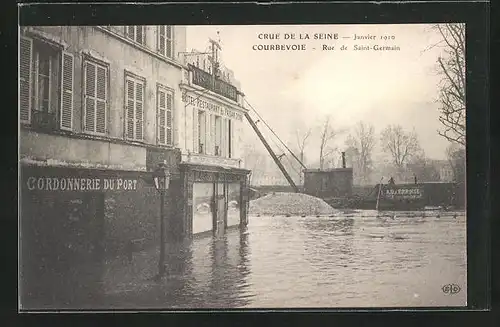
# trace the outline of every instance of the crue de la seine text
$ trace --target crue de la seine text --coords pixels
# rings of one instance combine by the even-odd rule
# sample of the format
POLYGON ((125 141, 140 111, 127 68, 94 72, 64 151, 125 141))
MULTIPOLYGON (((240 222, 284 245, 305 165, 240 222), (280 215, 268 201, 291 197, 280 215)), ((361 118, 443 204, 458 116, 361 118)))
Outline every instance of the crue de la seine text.
POLYGON ((303 51, 311 49, 313 50, 332 51, 340 50, 343 51, 347 50, 360 51, 399 51, 400 47, 395 44, 386 44, 386 41, 395 41, 396 37, 393 35, 378 35, 368 34, 364 35, 354 34, 349 36, 345 35, 339 36, 339 33, 258 33, 257 38, 263 42, 252 45, 253 51, 303 51), (317 45, 307 45, 307 40, 321 40, 325 43, 317 45), (349 41, 355 41, 355 44, 349 44, 349 41), (374 44, 370 44, 366 42, 377 42, 374 44), (339 45, 338 41, 342 41, 339 45), (333 42, 328 42, 330 40, 333 42))
MULTIPOLYGON (((298 33, 300 34, 292 33, 259 33, 257 37, 260 40, 276 41, 287 40, 312 40, 310 39, 319 40, 337 40, 339 36, 337 33, 298 33)), ((252 47, 253 50, 260 51, 291 51, 303 51, 307 50, 306 43, 281 44, 277 43, 267 44, 262 43, 260 44, 254 44, 252 47)))

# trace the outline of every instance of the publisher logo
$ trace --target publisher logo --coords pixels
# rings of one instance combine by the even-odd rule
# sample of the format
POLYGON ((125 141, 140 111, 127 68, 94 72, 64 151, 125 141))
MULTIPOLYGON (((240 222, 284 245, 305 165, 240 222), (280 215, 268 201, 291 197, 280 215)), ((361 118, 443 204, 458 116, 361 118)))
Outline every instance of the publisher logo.
POLYGON ((450 295, 454 295, 460 292, 461 290, 460 286, 459 286, 455 284, 446 284, 448 285, 444 285, 442 288, 443 293, 450 295))

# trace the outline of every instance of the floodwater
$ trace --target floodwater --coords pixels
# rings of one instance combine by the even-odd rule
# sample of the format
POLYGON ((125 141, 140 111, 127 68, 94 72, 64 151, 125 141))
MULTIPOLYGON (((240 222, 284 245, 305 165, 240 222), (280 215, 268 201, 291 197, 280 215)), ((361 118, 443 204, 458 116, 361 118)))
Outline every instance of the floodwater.
POLYGON ((454 217, 452 213, 441 213, 441 217, 436 217, 436 213, 398 213, 380 218, 372 211, 360 211, 354 214, 331 217, 250 217, 247 230, 229 230, 226 235, 217 239, 212 238, 196 239, 189 245, 177 251, 176 258, 170 257, 167 279, 159 284, 151 282, 149 289, 141 299, 131 297, 128 308, 304 308, 462 306, 466 306, 466 220, 463 212, 454 217), (457 284, 461 290, 451 295, 443 292, 443 285, 457 284))

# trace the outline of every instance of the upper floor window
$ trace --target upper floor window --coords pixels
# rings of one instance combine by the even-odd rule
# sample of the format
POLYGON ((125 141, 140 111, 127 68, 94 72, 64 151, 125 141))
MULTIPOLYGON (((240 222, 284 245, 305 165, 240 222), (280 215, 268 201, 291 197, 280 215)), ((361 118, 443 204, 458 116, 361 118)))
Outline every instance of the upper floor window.
POLYGON ((26 37, 20 37, 20 62, 19 66, 20 118, 21 122, 29 124, 33 127, 53 130, 62 129, 71 130, 73 114, 73 96, 74 62, 73 55, 40 40, 26 37))
POLYGON ((173 145, 172 128, 172 123, 173 101, 173 92, 164 87, 158 85, 157 94, 157 122, 158 130, 157 135, 158 139, 158 143, 162 145, 173 145))
POLYGON ((130 39, 140 44, 145 44, 145 31, 144 26, 136 25, 132 26, 126 26, 125 29, 125 36, 130 39))
POLYGON ((232 121, 229 119, 228 118, 227 125, 227 154, 228 158, 231 158, 232 156, 232 136, 233 130, 232 121))
POLYGON ((126 118, 125 135, 127 139, 139 141, 143 141, 144 102, 144 97, 145 83, 144 79, 138 77, 131 74, 126 74, 125 85, 125 111, 126 118))
POLYGON ((223 138, 222 129, 222 118, 219 116, 215 116, 214 125, 215 123, 215 130, 214 151, 214 155, 217 156, 222 156, 222 136, 223 138))
POLYGON ((173 27, 169 25, 162 25, 158 26, 158 52, 162 55, 169 58, 173 58, 173 27))
POLYGON ((206 121, 206 114, 203 110, 198 110, 198 127, 197 125, 198 131, 198 153, 202 154, 206 153, 207 138, 206 121))
POLYGON ((108 67, 105 65, 91 58, 85 58, 83 66, 84 84, 84 118, 83 123, 84 127, 84 131, 99 134, 105 134, 107 130, 107 118, 108 96, 108 67))

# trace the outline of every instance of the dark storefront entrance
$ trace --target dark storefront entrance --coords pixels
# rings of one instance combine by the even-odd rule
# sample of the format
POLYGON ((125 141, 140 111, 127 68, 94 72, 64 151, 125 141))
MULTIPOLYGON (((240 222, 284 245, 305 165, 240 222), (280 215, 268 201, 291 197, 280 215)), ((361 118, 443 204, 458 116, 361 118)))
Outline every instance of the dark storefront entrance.
POLYGON ((22 224, 21 236, 22 250, 22 283, 23 305, 31 307, 40 307, 58 305, 69 305, 75 302, 95 302, 99 290, 100 270, 103 254, 104 194, 99 192, 77 193, 66 193, 62 192, 48 193, 39 191, 31 192, 24 191, 22 195, 22 224))
POLYGON ((26 309, 49 308, 75 308, 96 305, 103 294, 103 277, 106 271, 106 259, 124 255, 130 242, 139 239, 143 239, 144 246, 157 243, 159 208, 157 191, 148 182, 149 173, 144 172, 100 170, 55 167, 21 166, 20 226, 21 230, 20 244, 21 254, 20 263, 21 273, 20 288, 22 307, 26 309))

